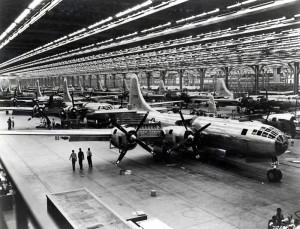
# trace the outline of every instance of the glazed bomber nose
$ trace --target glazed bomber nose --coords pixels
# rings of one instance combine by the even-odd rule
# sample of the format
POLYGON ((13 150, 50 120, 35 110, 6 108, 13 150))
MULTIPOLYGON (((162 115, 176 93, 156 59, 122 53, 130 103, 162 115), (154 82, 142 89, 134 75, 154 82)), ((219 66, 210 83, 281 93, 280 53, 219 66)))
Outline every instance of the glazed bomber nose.
POLYGON ((278 156, 282 154, 287 150, 288 146, 288 141, 286 137, 282 135, 281 135, 277 136, 277 137, 275 141, 275 147, 276 155, 278 156))

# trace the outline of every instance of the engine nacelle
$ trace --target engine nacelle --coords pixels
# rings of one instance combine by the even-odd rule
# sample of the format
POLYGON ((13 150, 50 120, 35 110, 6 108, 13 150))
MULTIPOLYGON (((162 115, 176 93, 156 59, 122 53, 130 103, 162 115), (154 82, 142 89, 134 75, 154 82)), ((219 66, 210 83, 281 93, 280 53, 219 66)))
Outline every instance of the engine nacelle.
POLYGON ((113 128, 112 130, 111 139, 110 143, 121 150, 131 150, 135 148, 137 144, 137 143, 135 140, 137 135, 135 129, 131 127, 127 128, 123 128, 130 134, 128 135, 127 135, 123 132, 117 128, 113 128))
POLYGON ((184 126, 170 126, 168 127, 164 127, 162 130, 164 134, 164 139, 173 145, 175 145, 182 141, 186 140, 189 137, 193 137, 193 133, 190 129, 186 130, 184 126))

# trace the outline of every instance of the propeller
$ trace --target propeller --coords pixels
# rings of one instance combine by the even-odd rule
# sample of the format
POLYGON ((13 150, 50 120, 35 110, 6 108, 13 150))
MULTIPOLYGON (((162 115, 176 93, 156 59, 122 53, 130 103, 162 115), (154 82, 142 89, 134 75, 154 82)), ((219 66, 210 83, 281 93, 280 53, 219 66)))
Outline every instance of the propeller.
POLYGON ((181 146, 186 145, 186 144, 191 146, 194 152, 197 153, 197 148, 196 146, 198 138, 197 136, 204 130, 212 124, 210 123, 208 123, 208 124, 193 132, 188 130, 186 123, 182 114, 181 110, 179 110, 179 113, 182 120, 182 122, 186 130, 185 134, 185 139, 183 140, 179 143, 170 148, 167 152, 168 153, 169 153, 174 150, 181 147, 181 146))
MULTIPOLYGON (((113 126, 114 126, 124 133, 125 134, 128 141, 128 142, 132 143, 136 142, 137 143, 143 148, 149 152, 152 153, 152 149, 143 142, 138 139, 137 138, 137 133, 145 121, 149 113, 150 112, 147 112, 140 122, 135 131, 129 131, 129 132, 119 124, 116 121, 116 119, 112 119, 110 120, 113 126)), ((118 165, 126 154, 128 150, 129 149, 124 149, 122 150, 121 150, 120 154, 116 162, 116 165, 118 165)))

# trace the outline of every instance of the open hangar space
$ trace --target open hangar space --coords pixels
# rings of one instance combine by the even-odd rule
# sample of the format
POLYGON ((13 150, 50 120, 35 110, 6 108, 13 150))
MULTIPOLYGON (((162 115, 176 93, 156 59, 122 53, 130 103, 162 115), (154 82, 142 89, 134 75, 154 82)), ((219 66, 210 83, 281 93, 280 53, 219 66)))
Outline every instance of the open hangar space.
MULTIPOLYGON (((300 216, 299 145, 300 122, 298 114, 299 76, 300 0, 247 0, 243 1, 219 0, 212 1, 202 0, 84 0, 12 0, 0 2, 0 78, 1 90, 0 107, 1 185, 7 179, 12 187, 12 209, 1 212, 0 228, 111 228, 154 228, 266 228, 277 208, 281 208, 285 219, 289 213, 296 219, 300 216), (89 167, 85 157, 82 171, 76 161, 76 169, 72 172, 72 150, 83 149, 85 156, 89 146, 93 154, 93 167, 89 167), (96 207, 79 198, 70 203, 64 202, 73 199, 64 192, 86 188, 93 203, 99 205, 103 212, 93 211, 96 207), (157 117, 146 104, 163 103, 156 111, 169 110, 157 117), (63 219, 50 213, 48 200, 53 200, 63 219), (143 218, 146 214, 149 221, 128 224, 127 218, 143 218), (291 127, 287 127, 279 116, 289 112, 291 127), (258 114, 266 120, 261 124, 251 119, 258 114), (168 104, 181 103, 179 113, 168 104), (100 109, 108 111, 102 119, 93 117, 104 113, 100 109), (58 195, 64 195, 64 201, 55 202, 58 195), (205 154, 213 154, 216 158, 203 159, 205 154), (226 115, 227 119, 217 119, 217 111, 219 116, 226 115), (157 146, 162 153, 157 161, 157 146), (105 140, 92 139, 99 134, 105 140), (121 115, 105 117, 114 112, 121 115), (115 110, 116 104, 121 104, 121 109, 115 110), (191 118, 196 112, 201 117, 191 118), (76 212, 80 205, 83 213, 76 212), (140 101, 140 95, 147 101, 140 101), (132 124, 125 127, 118 124, 132 124), (62 105, 52 105, 62 101, 62 105)), ((1 200, 2 209, 5 200, 1 200)))

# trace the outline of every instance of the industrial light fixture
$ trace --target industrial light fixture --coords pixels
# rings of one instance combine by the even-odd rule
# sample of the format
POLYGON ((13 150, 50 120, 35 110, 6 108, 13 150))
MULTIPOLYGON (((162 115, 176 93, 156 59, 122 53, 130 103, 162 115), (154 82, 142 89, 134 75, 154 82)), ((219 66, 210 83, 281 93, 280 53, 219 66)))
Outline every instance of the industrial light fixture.
POLYGON ((0 44, 0 49, 4 47, 7 44, 14 38, 21 33, 41 17, 48 11, 50 10, 58 4, 58 3, 63 0, 54 0, 49 3, 43 7, 40 11, 28 20, 22 25, 21 24, 22 21, 26 18, 30 16, 31 12, 35 12, 33 11, 39 4, 40 6, 43 0, 34 0, 15 20, 0 36, 0 41, 4 39, 12 30, 19 26, 18 30, 15 32, 13 36, 11 36, 0 44))
POLYGON ((120 17, 130 13, 138 10, 151 4, 152 4, 152 0, 149 0, 141 4, 137 5, 132 8, 130 8, 126 10, 115 15, 116 17, 120 17))
MULTIPOLYGON (((46 48, 42 51, 38 52, 41 53, 63 45, 74 41, 79 40, 84 38, 101 32, 132 21, 149 15, 171 7, 175 6, 184 2, 189 1, 187 0, 170 0, 166 2, 163 2, 155 7, 151 7, 146 10, 142 11, 142 13, 137 13, 132 15, 128 15, 126 19, 121 18, 117 21, 113 22, 109 24, 102 24, 108 22, 114 18, 110 17, 108 18, 103 22, 99 22, 99 24, 95 23, 91 28, 97 27, 99 25, 103 25, 99 28, 95 28, 94 30, 90 30, 90 29, 72 36, 67 40, 64 40, 67 38, 60 40, 60 42, 46 48)), ((11 59, 1 64, 0 63, 0 67, 2 67, 14 62, 28 58, 37 54, 33 50, 11 59)), ((52 0, 50 7, 49 5, 49 10, 53 8, 56 5, 63 0, 52 0)), ((142 5, 142 7, 144 7, 150 2, 148 1, 145 3, 141 4, 138 8, 142 5)), ((33 20, 37 20, 41 15, 37 15, 33 20)), ((0 50, 2 46, 4 45, 0 45, 0 50)))

